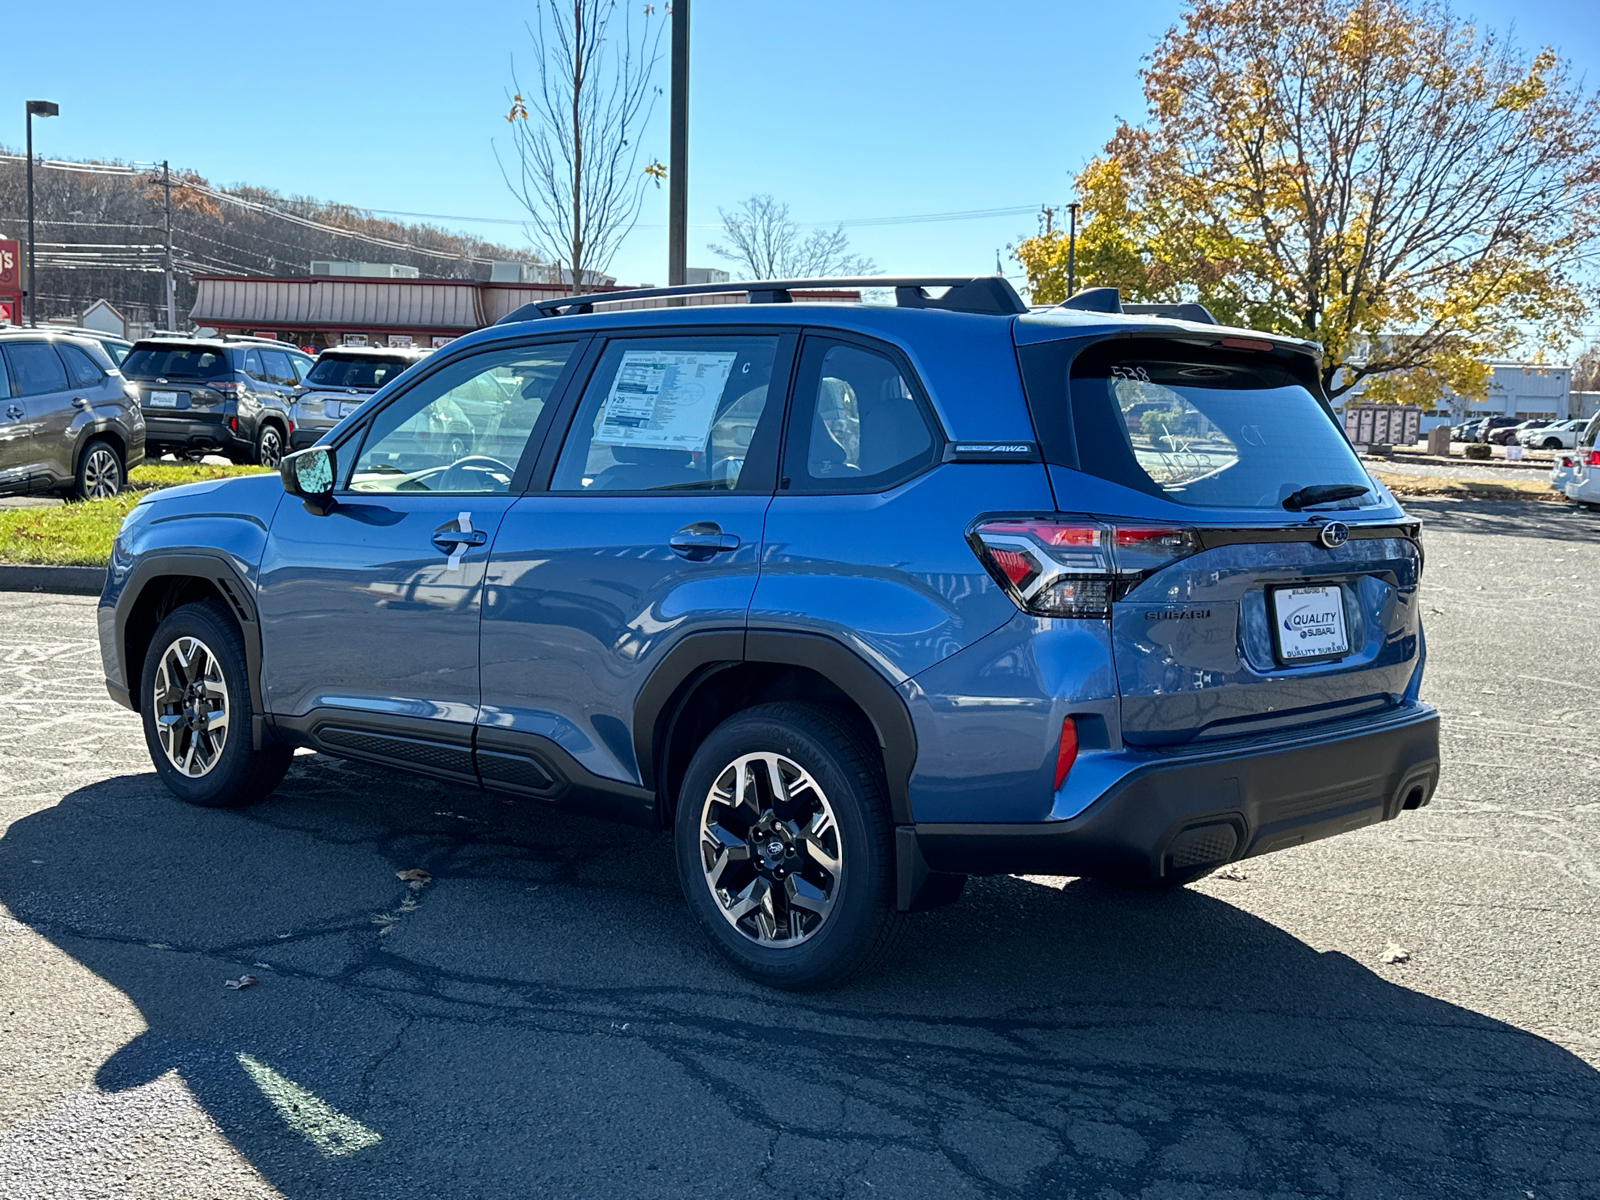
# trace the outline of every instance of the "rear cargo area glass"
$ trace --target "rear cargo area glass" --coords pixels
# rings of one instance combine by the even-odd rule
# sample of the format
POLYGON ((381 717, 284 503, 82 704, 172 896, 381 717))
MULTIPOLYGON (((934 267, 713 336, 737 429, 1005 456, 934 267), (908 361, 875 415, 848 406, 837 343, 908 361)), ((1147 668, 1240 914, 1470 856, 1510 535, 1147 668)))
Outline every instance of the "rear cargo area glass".
MULTIPOLYGON (((1283 510, 1285 500, 1305 488, 1344 485, 1374 487, 1339 427, 1301 379, 1266 353, 1217 349, 1164 341, 1127 340, 1091 347, 1072 365, 1069 388, 1080 463, 1085 471, 1196 507, 1283 510)), ((1318 505, 1318 509, 1354 508, 1379 502, 1375 489, 1362 496, 1318 505)))

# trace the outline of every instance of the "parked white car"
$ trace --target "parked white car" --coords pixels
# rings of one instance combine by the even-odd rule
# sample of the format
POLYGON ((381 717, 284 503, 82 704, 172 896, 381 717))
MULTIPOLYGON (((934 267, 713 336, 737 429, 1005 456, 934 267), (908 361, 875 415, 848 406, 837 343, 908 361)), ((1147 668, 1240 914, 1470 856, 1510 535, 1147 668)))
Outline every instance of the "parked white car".
POLYGON ((1551 488, 1564 494, 1567 484, 1571 482, 1575 475, 1577 462, 1579 455, 1576 450, 1559 450, 1554 453, 1552 467, 1549 478, 1551 488))
POLYGON ((1600 507, 1600 449, 1596 449, 1596 437, 1600 430, 1600 414, 1589 419, 1577 438, 1572 475, 1562 489, 1569 499, 1587 506, 1600 507))
POLYGON ((1523 446, 1528 448, 1559 449, 1574 449, 1579 435, 1587 423, 1586 419, 1580 418, 1571 420, 1558 421, 1551 424, 1525 430, 1520 434, 1518 439, 1523 446))

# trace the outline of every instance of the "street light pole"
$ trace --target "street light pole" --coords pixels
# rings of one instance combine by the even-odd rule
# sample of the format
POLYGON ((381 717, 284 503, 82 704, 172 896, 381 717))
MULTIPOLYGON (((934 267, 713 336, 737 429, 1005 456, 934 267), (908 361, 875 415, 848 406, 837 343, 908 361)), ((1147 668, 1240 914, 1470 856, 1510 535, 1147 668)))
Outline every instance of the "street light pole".
POLYGON ((687 167, 689 32, 690 0, 673 0, 671 7, 671 64, 668 243, 668 285, 677 286, 686 283, 687 249, 687 167))
POLYGON ((33 174, 33 164, 32 121, 34 116, 53 117, 59 115, 59 106, 52 101, 25 101, 26 127, 26 153, 27 163, 26 176, 28 224, 28 283, 26 295, 26 324, 31 327, 36 325, 35 310, 36 306, 35 251, 35 208, 33 174))

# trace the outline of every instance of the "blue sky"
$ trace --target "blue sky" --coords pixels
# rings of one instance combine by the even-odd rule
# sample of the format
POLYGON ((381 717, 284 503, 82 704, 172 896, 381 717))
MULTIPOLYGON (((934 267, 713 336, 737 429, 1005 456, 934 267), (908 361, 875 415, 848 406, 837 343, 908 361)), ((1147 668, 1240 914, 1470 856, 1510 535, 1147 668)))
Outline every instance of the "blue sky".
MULTIPOLYGON (((1178 0, 1121 0, 1114 2, 817 0, 795 5, 758 0, 694 0, 690 168, 691 264, 719 265, 705 245, 716 236, 717 210, 756 192, 772 193, 808 224, 1022 208, 1068 199, 1071 175, 1104 142, 1118 116, 1137 117, 1143 110, 1137 75, 1141 59, 1180 12, 1178 0)), ((370 208, 514 220, 519 212, 496 168, 490 141, 505 145, 511 54, 525 71, 533 62, 524 24, 534 6, 488 0, 453 7, 404 1, 257 5, 92 3, 11 5, 2 31, 7 68, 0 80, 0 143, 21 147, 24 98, 55 99, 63 116, 35 124, 36 149, 45 156, 170 160, 223 184, 245 182, 370 208)), ((852 245, 891 272, 993 271, 996 249, 1035 230, 1031 211, 977 218, 850 226, 852 245)), ((1457 5, 1487 27, 1514 29, 1522 45, 1552 44, 1600 83, 1600 5, 1580 0, 1478 0, 1457 5)), ((640 224, 611 267, 623 281, 664 282, 666 191, 648 196, 640 224)), ((439 222, 516 245, 525 244, 518 224, 439 222)), ((667 159, 665 95, 643 142, 644 155, 667 159)))

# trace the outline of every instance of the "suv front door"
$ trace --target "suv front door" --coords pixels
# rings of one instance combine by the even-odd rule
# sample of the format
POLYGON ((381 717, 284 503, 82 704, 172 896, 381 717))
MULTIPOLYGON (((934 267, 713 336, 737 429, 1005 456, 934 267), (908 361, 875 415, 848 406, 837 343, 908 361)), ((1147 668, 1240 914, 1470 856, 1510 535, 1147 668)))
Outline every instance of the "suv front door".
POLYGON ((632 717, 639 690, 668 653, 691 633, 720 636, 727 659, 740 659, 746 617, 759 569, 764 517, 774 488, 783 404, 796 338, 767 331, 611 338, 590 355, 597 360, 586 387, 563 404, 564 439, 549 438, 531 493, 513 504, 501 527, 490 566, 482 635, 483 705, 477 742, 479 771, 486 785, 552 798, 567 777, 585 790, 584 804, 617 798, 611 816, 645 820, 650 802, 638 793, 651 767, 638 761, 632 717))
POLYGON ((569 341, 487 349, 445 363, 376 411, 337 448, 342 484, 324 516, 286 497, 273 519, 260 573, 258 600, 262 632, 262 689, 268 712, 331 752, 381 761, 397 760, 425 773, 476 782, 471 755, 472 728, 479 708, 479 619, 488 550, 506 510, 520 493, 552 411, 550 406, 576 343, 569 341))

